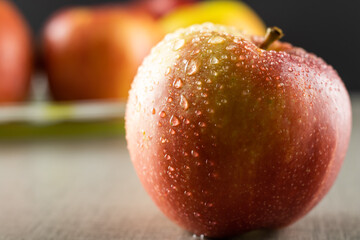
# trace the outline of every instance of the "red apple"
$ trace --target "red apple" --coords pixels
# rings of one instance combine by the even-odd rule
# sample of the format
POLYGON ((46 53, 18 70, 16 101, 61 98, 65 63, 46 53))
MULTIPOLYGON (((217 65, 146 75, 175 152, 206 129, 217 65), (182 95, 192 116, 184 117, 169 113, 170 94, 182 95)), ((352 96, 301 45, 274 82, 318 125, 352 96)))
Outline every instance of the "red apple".
POLYGON ((138 7, 150 13, 156 18, 162 17, 163 16, 175 9, 181 6, 191 4, 195 2, 197 2, 197 0, 139 0, 134 4, 138 7))
POLYGON ((0 104, 12 102, 16 102, 24 100, 27 97, 29 84, 32 72, 32 54, 31 45, 32 43, 29 29, 21 15, 13 4, 5 0, 0 0, 0 104))
POLYGON ((126 112, 126 137, 131 158, 138 175, 144 187, 165 215, 184 228, 196 234, 211 237, 226 237, 253 230, 266 228, 274 229, 289 225, 305 215, 320 201, 329 190, 338 174, 347 150, 351 129, 351 107, 348 93, 342 81, 334 69, 319 58, 287 43, 276 42, 269 47, 273 33, 267 39, 246 37, 234 29, 205 23, 180 30, 168 36, 156 46, 140 67, 131 89, 126 112))
POLYGON ((153 18, 144 12, 131 10, 117 6, 109 7, 81 8, 73 8, 59 12, 46 25, 43 38, 44 57, 49 81, 50 90, 54 99, 63 101, 70 100, 99 99, 123 99, 127 98, 129 87, 143 58, 149 53, 151 47, 157 43, 161 35, 153 18))

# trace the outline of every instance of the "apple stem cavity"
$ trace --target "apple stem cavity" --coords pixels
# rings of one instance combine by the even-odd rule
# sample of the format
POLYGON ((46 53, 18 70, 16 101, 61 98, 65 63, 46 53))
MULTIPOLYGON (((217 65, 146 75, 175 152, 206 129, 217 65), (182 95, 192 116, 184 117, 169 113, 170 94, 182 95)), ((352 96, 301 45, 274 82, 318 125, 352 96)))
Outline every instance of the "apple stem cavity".
POLYGON ((284 36, 283 32, 280 28, 276 27, 270 27, 272 28, 268 28, 265 36, 265 40, 263 42, 260 46, 261 49, 267 50, 273 42, 274 42, 280 39, 284 36))

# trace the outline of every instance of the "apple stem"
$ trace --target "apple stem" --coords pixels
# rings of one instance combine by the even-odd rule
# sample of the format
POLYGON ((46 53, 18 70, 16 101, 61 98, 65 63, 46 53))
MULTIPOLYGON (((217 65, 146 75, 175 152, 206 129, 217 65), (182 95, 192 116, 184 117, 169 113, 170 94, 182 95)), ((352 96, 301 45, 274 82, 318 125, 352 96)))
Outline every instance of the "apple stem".
POLYGON ((272 43, 280 39, 284 36, 283 32, 280 28, 276 27, 270 27, 272 28, 268 28, 265 36, 265 40, 263 42, 260 46, 261 49, 267 50, 272 43))

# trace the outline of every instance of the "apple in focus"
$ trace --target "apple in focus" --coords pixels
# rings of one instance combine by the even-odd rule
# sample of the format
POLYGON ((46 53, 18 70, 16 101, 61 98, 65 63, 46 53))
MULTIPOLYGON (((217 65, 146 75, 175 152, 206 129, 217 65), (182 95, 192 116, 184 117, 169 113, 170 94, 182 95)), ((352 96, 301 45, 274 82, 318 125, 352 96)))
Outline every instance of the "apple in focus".
POLYGON ((194 24, 200 24, 208 22, 229 26, 233 26, 249 35, 264 35, 266 29, 264 23, 254 10, 244 3, 240 1, 228 1, 230 0, 223 1, 215 0, 213 1, 207 1, 184 5, 171 12, 160 19, 160 24, 166 33, 170 33, 180 28, 188 27, 194 24))
POLYGON ((0 0, 0 104, 23 101, 28 95, 29 84, 31 79, 33 59, 32 42, 30 31, 22 16, 14 5, 10 2, 6 0, 0 0))
POLYGON ((83 7, 73 8, 61 11, 51 18, 45 27, 43 35, 43 46, 44 58, 49 81, 49 86, 52 97, 56 100, 63 101, 78 100, 101 99, 115 100, 127 98, 131 83, 142 60, 149 53, 151 48, 159 41, 162 35, 153 17, 145 12, 118 6, 105 6, 103 7, 83 7))
POLYGON ((290 44, 277 41, 271 44, 269 38, 245 36, 233 28, 209 24, 204 24, 177 31, 169 35, 153 49, 151 54, 144 60, 132 85, 126 111, 126 137, 132 162, 141 181, 148 193, 165 215, 185 229, 196 234, 211 237, 226 237, 257 229, 275 229, 289 225, 304 216, 323 198, 333 184, 342 164, 348 147, 351 129, 351 107, 348 93, 342 81, 335 70, 318 57, 290 44))

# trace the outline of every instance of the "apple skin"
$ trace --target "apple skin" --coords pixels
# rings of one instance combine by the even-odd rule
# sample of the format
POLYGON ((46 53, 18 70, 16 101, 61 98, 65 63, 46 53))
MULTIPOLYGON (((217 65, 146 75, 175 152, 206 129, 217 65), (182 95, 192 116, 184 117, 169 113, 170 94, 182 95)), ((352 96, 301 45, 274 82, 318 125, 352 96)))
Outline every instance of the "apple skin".
POLYGON ((200 24, 208 22, 235 27, 249 35, 264 35, 266 28, 261 18, 246 4, 240 1, 220 1, 217 0, 213 1, 209 1, 199 2, 182 6, 169 13, 160 19, 160 24, 166 33, 170 33, 180 28, 188 27, 194 24, 200 24))
POLYGON ((141 11, 137 11, 131 8, 117 6, 110 6, 87 8, 73 8, 61 11, 51 18, 45 27, 43 35, 43 49, 46 68, 49 80, 49 86, 53 99, 61 101, 99 99, 126 99, 133 79, 139 66, 152 47, 160 40, 162 34, 151 16, 141 11))
POLYGON ((25 100, 28 94, 29 83, 31 78, 33 62, 32 41, 30 31, 22 16, 21 15, 14 5, 7 1, 0 0, 0 104, 4 104, 17 102, 25 100))
POLYGON ((197 1, 198 0, 140 0, 135 3, 136 6, 149 12, 150 13, 157 19, 167 14, 173 10, 181 6, 188 5, 189 5, 197 1))
POLYGON ((289 225, 305 215, 320 201, 329 190, 338 174, 348 147, 351 129, 351 108, 349 96, 342 81, 334 69, 319 58, 287 43, 275 42, 270 50, 263 50, 257 47, 262 41, 260 37, 246 38, 233 29, 210 24, 205 24, 183 29, 169 35, 153 49, 151 54, 145 59, 132 85, 126 111, 126 137, 132 162, 145 189, 165 215, 185 229, 196 234, 211 237, 226 237, 257 229, 275 229, 289 225))

